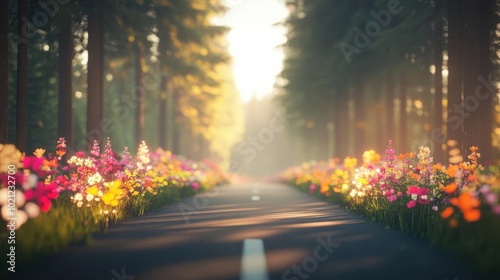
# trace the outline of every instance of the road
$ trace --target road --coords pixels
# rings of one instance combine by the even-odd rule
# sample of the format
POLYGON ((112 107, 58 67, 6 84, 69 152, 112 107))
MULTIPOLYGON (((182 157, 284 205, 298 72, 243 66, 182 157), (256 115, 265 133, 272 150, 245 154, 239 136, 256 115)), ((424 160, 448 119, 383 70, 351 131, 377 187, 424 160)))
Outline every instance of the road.
POLYGON ((80 279, 133 280, 154 280, 211 279, 215 280, 236 279, 277 279, 282 280, 329 279, 422 279, 451 280, 480 279, 451 257, 421 241, 365 220, 356 214, 340 207, 310 196, 290 187, 279 184, 255 184, 224 186, 202 195, 198 195, 145 216, 132 219, 110 226, 108 233, 96 235, 94 244, 87 246, 73 246, 40 262, 36 267, 17 267, 16 279, 47 279, 76 280, 80 279))

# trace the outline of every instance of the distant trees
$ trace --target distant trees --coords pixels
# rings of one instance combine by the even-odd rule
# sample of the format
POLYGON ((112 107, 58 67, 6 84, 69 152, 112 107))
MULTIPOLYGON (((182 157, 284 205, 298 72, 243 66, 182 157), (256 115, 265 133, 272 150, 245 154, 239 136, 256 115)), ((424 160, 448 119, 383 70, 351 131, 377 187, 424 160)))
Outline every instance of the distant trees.
POLYGON ((29 15, 28 13, 29 5, 28 0, 18 0, 18 38, 25 38, 17 42, 17 74, 16 78, 17 82, 16 117, 16 140, 15 142, 18 149, 22 152, 27 152, 27 143, 28 111, 27 105, 28 93, 28 40, 27 36, 29 27, 26 21, 29 15))
POLYGON ((100 141, 110 136, 115 144, 133 147, 144 139, 152 146, 158 145, 165 149, 173 149, 176 141, 176 152, 184 154, 195 151, 190 155, 197 158, 208 157, 219 160, 227 160, 229 149, 239 132, 239 102, 228 66, 229 58, 224 38, 227 28, 213 24, 213 18, 224 13, 226 9, 221 0, 204 1, 158 0, 132 1, 73 1, 48 5, 44 2, 24 0, 18 2, 12 1, 0 8, 2 15, 0 26, 2 34, 13 33, 13 28, 31 28, 29 33, 30 43, 22 45, 25 39, 15 43, 21 49, 8 52, 8 40, 0 40, 0 100, 3 109, 0 124, 0 142, 27 142, 22 151, 29 151, 37 147, 51 148, 58 136, 67 138, 70 150, 87 149, 94 139, 100 141), (30 14, 18 7, 17 3, 30 5, 30 14), (14 91, 30 94, 29 100, 22 93, 16 102, 14 91), (231 115, 228 119, 222 118, 220 114, 231 115), (30 57, 24 55, 29 47, 30 57), (29 58, 30 68, 24 66, 29 58), (23 120, 28 108, 30 114, 23 120), (11 24, 18 20, 24 24, 11 24), (19 54, 19 62, 13 57, 19 54), (18 70, 20 75, 12 75, 18 70), (8 64, 16 66, 8 68, 8 64))
MULTIPOLYGON (((443 146, 452 144, 451 159, 456 160, 457 153, 466 154, 469 146, 476 145, 484 152, 483 160, 488 161, 494 157, 492 136, 494 127, 494 114, 499 114, 494 108, 496 88, 483 85, 480 92, 486 97, 487 88, 495 92, 480 101, 475 94, 475 89, 483 84, 480 80, 495 80, 495 72, 492 67, 496 57, 492 42, 498 38, 495 33, 497 20, 495 1, 444 0, 422 1, 413 0, 401 1, 380 0, 376 1, 319 0, 315 1, 289 0, 288 5, 294 9, 285 24, 288 28, 288 40, 284 47, 286 54, 285 66, 281 74, 283 80, 279 100, 289 110, 298 112, 301 118, 292 129, 299 132, 299 141, 314 143, 314 137, 327 138, 334 146, 335 156, 354 154, 359 157, 364 150, 375 148, 382 152, 384 147, 380 145, 390 139, 394 140, 399 153, 420 145, 431 146, 438 161, 448 161, 451 155, 445 156, 443 146), (333 137, 328 138, 327 133, 309 133, 307 128, 320 123, 326 119, 333 125, 333 137)), ((324 153, 319 158, 331 156, 324 153)), ((328 129, 321 125, 320 130, 328 129)))
POLYGON ((4 5, 0 5, 0 33, 2 37, 0 40, 0 105, 2 108, 0 111, 0 143, 8 143, 8 114, 9 112, 8 107, 9 103, 8 94, 8 72, 9 56, 8 45, 9 23, 9 1, 4 1, 4 5))

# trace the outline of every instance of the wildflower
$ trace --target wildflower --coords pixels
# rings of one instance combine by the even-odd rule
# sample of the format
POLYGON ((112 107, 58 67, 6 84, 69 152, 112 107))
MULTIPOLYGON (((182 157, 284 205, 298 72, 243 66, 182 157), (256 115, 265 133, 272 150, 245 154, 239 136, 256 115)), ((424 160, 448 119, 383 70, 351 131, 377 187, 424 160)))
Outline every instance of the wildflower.
POLYGON ((476 198, 473 196, 471 192, 466 192, 461 194, 458 198, 454 198, 450 199, 450 203, 455 206, 459 208, 462 212, 466 221, 471 222, 479 220, 479 219, 481 215, 480 211, 477 209, 480 205, 480 201, 476 198))
POLYGON ((453 207, 450 206, 446 208, 441 212, 441 217, 444 219, 448 219, 454 212, 454 211, 453 207))
POLYGON ((316 185, 312 184, 311 186, 310 184, 309 191, 310 194, 314 193, 315 189, 316 191, 316 185))
POLYGON ((41 148, 37 148, 33 153, 35 157, 39 158, 43 157, 43 153, 44 154, 46 150, 41 148))
POLYGON ((344 166, 346 169, 350 169, 354 168, 357 164, 357 160, 356 158, 346 157, 344 160, 344 166))
POLYGON ((444 187, 444 192, 450 195, 454 193, 455 193, 455 192, 458 188, 457 184, 454 182, 451 183, 444 187))
POLYGON ((380 162, 380 156, 381 155, 377 154, 374 150, 364 151, 362 158, 363 156, 363 162, 365 165, 376 164, 380 162))

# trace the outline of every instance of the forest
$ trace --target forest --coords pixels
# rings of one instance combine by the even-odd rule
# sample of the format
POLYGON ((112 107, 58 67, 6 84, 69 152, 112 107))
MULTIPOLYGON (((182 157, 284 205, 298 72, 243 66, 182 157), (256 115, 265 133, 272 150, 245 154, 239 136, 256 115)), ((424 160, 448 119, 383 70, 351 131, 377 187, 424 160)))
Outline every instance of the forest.
POLYGON ((0 55, 0 100, 2 115, 0 119, 0 143, 14 143, 21 151, 30 153, 40 147, 53 151, 53 147, 58 138, 65 137, 69 152, 91 149, 94 139, 103 145, 109 136, 114 146, 130 146, 132 151, 144 140, 152 147, 161 147, 194 159, 211 158, 221 163, 230 156, 228 148, 237 140, 241 121, 239 96, 234 86, 225 36, 229 28, 216 24, 214 20, 228 10, 222 0, 171 1, 157 0, 134 1, 112 0, 49 1, 11 0, 1 6, 1 32, 8 40, 1 40, 0 55))
POLYGON ((351 156, 359 158, 365 150, 374 149, 381 152, 389 140, 393 140, 397 152, 405 153, 420 146, 429 146, 436 162, 462 162, 470 146, 478 146, 484 163, 500 157, 500 110, 498 91, 498 1, 449 1, 439 0, 417 1, 370 1, 288 0, 288 4, 292 12, 285 23, 288 29, 287 40, 284 49, 286 57, 283 70, 277 81, 279 103, 288 111, 301 116, 290 128, 293 134, 295 156, 304 160, 351 156))

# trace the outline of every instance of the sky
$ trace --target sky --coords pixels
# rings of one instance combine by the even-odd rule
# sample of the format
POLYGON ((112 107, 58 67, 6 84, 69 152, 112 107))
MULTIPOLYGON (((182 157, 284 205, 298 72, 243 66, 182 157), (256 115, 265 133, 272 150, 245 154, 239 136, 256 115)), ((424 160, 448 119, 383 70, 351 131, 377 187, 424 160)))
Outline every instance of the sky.
POLYGON ((277 47, 286 41, 285 31, 284 27, 272 26, 276 23, 284 21, 288 14, 288 11, 283 0, 225 0, 230 9, 222 20, 223 24, 229 26, 231 30, 228 35, 229 47, 229 51, 233 58, 233 70, 236 86, 244 103, 249 100, 254 96, 258 98, 268 94, 272 93, 276 77, 281 71, 283 64, 283 52, 277 47))

